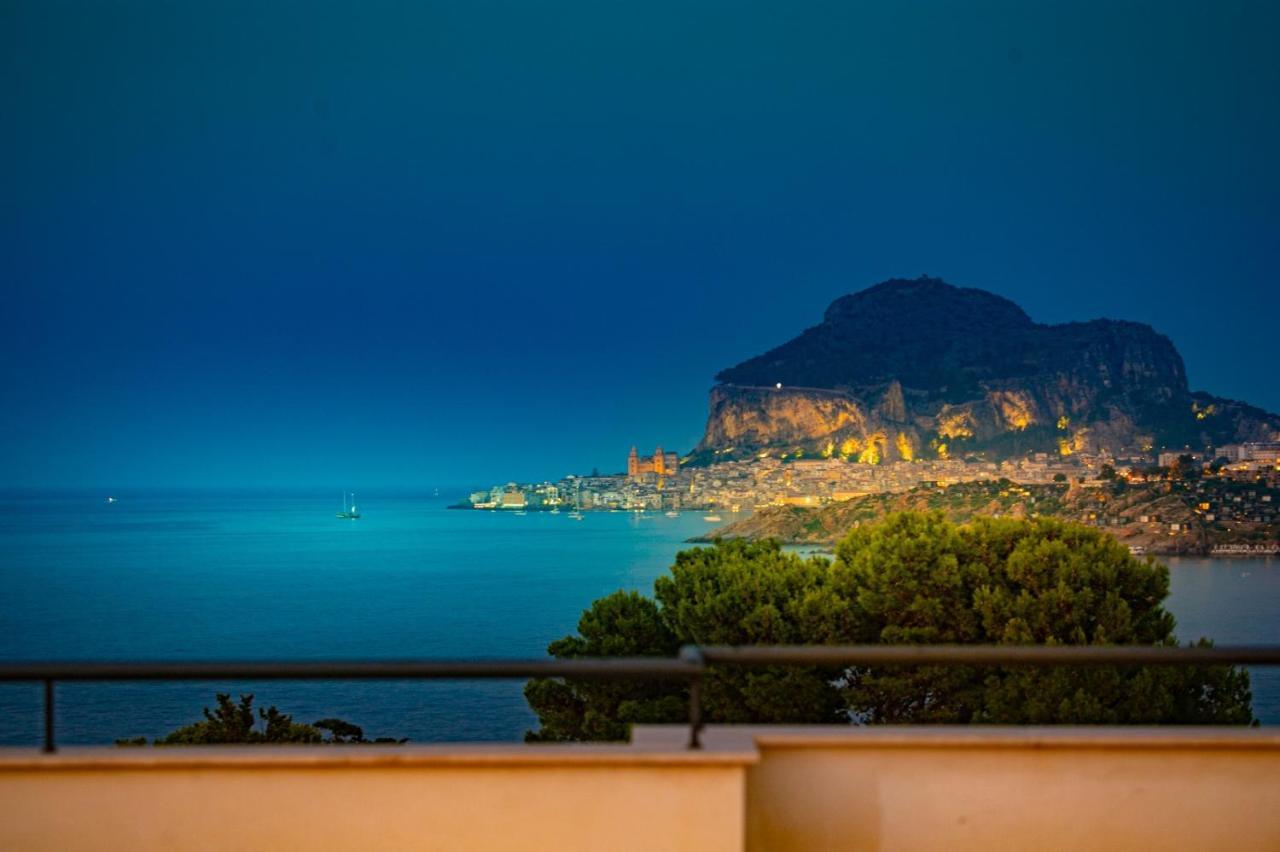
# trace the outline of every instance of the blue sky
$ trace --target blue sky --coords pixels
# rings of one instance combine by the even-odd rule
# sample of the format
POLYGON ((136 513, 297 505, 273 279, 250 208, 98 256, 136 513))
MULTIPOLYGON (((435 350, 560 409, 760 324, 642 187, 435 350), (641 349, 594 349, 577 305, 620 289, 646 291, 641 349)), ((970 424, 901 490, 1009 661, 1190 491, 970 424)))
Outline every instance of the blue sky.
POLYGON ((700 437, 712 374, 814 325, 831 299, 893 276, 933 275, 1011 297, 1042 323, 1110 316, 1152 323, 1183 352, 1192 386, 1280 411, 1280 386, 1274 375, 1280 258, 1280 62, 1273 48, 1280 7, 1273 3, 533 4, 118 3, 9 2, 0 7, 1 196, 0 485, 415 487, 619 469, 631 444, 686 450, 700 437))

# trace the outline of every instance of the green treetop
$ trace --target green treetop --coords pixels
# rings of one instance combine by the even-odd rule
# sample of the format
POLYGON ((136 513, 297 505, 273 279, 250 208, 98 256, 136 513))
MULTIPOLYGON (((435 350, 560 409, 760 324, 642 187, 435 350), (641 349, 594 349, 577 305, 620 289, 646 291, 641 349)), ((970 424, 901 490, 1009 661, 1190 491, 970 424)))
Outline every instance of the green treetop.
MULTIPOLYGON (((258 710, 258 718, 263 724, 260 728, 256 725, 252 694, 241 695, 238 702, 233 703, 229 693, 216 693, 216 709, 204 708, 203 719, 175 730, 155 741, 155 745, 289 744, 339 744, 402 743, 407 741, 382 738, 371 741, 365 738, 361 727, 337 718, 324 718, 310 725, 294 722, 292 716, 281 712, 274 706, 258 710), (323 734, 328 731, 328 740, 323 734)), ((145 736, 116 740, 117 745, 127 746, 146 745, 145 736)))
MULTIPOLYGON (((836 584, 858 617, 850 642, 895 644, 962 643, 1021 645, 1176 645, 1173 616, 1162 605, 1168 593, 1168 568, 1152 559, 1138 560, 1121 543, 1093 529, 1060 521, 979 518, 964 526, 954 526, 936 515, 900 514, 874 527, 855 530, 839 544, 832 570, 836 584)), ((872 722, 1076 723, 1081 724, 1171 723, 1245 724, 1252 720, 1247 672, 1227 667, 1128 667, 972 668, 968 667, 856 668, 848 671, 845 693, 849 708, 857 717, 872 722)))
MULTIPOLYGON (((1151 559, 1137 560, 1119 543, 1093 529, 1052 520, 980 520, 958 527, 938 513, 901 513, 853 531, 838 545, 834 561, 784 552, 776 542, 730 541, 679 553, 669 575, 655 581, 655 600, 623 591, 596 601, 582 616, 578 634, 553 642, 548 651, 558 657, 632 655, 673 656, 681 644, 843 644, 847 643, 1112 644, 1175 645, 1173 617, 1162 607, 1168 592, 1168 569, 1151 559)), ((1003 669, 971 667, 779 668, 712 668, 704 688, 704 716, 711 723, 933 722, 1036 723, 1249 723, 1252 719, 1247 673, 1225 665, 1190 668, 1138 667, 1003 669)), ((539 678, 528 683, 525 693, 541 724, 530 740, 623 739, 632 722, 681 722, 686 712, 684 687, 675 684, 608 683, 539 678)))

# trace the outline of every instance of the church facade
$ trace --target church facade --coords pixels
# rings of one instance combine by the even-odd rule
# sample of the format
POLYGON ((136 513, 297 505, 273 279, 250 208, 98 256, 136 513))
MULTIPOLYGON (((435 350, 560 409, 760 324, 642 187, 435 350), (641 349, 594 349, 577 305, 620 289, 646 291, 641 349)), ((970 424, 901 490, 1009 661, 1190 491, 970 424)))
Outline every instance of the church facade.
POLYGON ((627 472, 628 476, 635 477, 645 474, 670 475, 678 473, 679 463, 677 452, 664 452, 661 446, 657 447, 652 456, 640 456, 636 447, 633 446, 628 456, 627 472))

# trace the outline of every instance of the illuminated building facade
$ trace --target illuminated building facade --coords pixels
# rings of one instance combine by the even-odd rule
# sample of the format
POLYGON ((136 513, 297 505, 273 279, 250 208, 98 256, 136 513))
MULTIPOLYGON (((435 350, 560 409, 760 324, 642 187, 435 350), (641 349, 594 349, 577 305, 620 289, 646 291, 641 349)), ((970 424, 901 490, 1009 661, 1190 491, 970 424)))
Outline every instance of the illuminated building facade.
POLYGON ((661 446, 657 447, 654 454, 650 457, 641 457, 638 453, 637 448, 633 446, 628 456, 627 470, 628 476, 634 477, 650 473, 660 475, 672 475, 677 473, 679 466, 678 455, 673 452, 664 452, 661 446))

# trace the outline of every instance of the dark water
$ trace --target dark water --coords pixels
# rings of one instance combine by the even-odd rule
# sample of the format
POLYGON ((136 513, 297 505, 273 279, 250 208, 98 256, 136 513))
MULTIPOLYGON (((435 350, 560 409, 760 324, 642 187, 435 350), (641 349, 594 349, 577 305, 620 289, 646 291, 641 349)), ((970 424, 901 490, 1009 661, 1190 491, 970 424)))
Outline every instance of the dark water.
MULTIPOLYGON (((112 506, 103 495, 48 494, 0 499, 0 658, 112 660, 542 657, 548 642, 572 631, 582 610, 594 598, 622 587, 648 592, 688 537, 708 527, 697 513, 674 518, 598 513, 576 522, 564 515, 446 511, 444 498, 361 495, 362 520, 347 523, 334 518, 337 498, 291 494, 125 494, 112 506)), ((517 683, 262 683, 247 685, 201 683, 63 684, 58 689, 58 737, 65 743, 103 743, 122 736, 157 736, 197 718, 216 691, 254 692, 260 705, 275 704, 302 722, 335 715, 362 725, 368 734, 430 740, 517 740, 533 722, 517 683)), ((1207 634, 1221 643, 1280 643, 1280 565, 1274 560, 1180 560, 1172 563, 1172 605, 1183 640, 1207 634)), ((33 685, 4 685, 0 687, 0 744, 35 743, 41 732, 39 689, 33 685)), ((1274 670, 1255 672, 1255 712, 1266 723, 1280 723, 1280 678, 1274 670)))
MULTIPOLYGON (((1166 605, 1177 619, 1176 635, 1184 642, 1202 637, 1210 637, 1219 645, 1280 645, 1280 559, 1273 557, 1262 559, 1223 558, 1219 559, 1179 557, 1164 560, 1170 569, 1171 593, 1166 605)), ((1259 667, 1251 669, 1255 716, 1265 725, 1280 724, 1280 667, 1259 667)))

